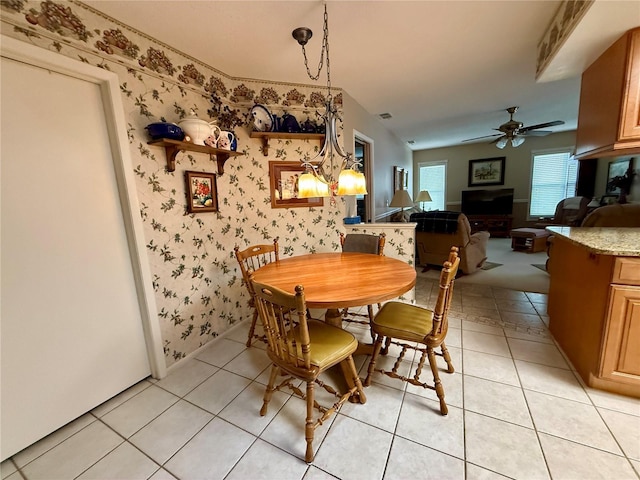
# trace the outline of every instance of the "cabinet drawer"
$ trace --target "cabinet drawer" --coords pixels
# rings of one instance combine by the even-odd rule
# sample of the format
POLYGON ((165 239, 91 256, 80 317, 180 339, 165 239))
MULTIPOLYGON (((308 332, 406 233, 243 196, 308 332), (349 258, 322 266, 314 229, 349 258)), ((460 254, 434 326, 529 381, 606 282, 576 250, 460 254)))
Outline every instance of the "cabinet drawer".
POLYGON ((612 283, 628 285, 640 285, 640 258, 619 257, 615 259, 612 283))

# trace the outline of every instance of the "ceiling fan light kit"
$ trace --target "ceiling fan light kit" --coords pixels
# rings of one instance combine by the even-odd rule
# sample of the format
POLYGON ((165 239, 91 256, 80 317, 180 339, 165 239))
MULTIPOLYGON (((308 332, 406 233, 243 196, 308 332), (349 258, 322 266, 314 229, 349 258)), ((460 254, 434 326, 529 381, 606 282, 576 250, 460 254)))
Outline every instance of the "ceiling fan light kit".
POLYGON ((504 149, 509 142, 515 148, 523 144, 526 136, 545 136, 554 132, 539 129, 552 126, 562 125, 566 122, 559 120, 553 121, 525 127, 522 122, 517 121, 513 119, 513 115, 518 111, 518 105, 505 109, 510 115, 510 120, 499 126, 496 130, 500 131, 501 133, 468 139, 462 142, 472 141, 481 139, 498 137, 489 143, 495 143, 497 148, 504 149))

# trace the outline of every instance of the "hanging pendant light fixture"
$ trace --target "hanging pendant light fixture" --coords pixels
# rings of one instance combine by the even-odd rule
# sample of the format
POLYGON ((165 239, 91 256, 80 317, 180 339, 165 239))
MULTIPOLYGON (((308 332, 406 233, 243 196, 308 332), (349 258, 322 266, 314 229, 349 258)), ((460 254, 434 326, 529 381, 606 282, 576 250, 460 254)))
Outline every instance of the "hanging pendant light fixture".
POLYGON ((329 50, 329 32, 327 6, 325 1, 324 8, 324 32, 321 53, 317 72, 314 76, 309 69, 305 46, 312 36, 312 31, 306 27, 300 27, 293 30, 292 35, 297 42, 301 45, 306 69, 310 79, 315 81, 319 79, 326 55, 327 89, 327 96, 325 102, 325 111, 322 117, 325 124, 325 137, 324 142, 317 156, 311 159, 305 159, 301 161, 306 170, 298 179, 298 194, 299 198, 331 197, 333 204, 335 195, 346 195, 367 194, 365 176, 358 169, 361 165, 359 161, 353 159, 352 155, 344 152, 338 141, 337 128, 338 113, 333 101, 331 86, 329 50), (335 172, 338 168, 340 172, 338 178, 335 178, 335 172))

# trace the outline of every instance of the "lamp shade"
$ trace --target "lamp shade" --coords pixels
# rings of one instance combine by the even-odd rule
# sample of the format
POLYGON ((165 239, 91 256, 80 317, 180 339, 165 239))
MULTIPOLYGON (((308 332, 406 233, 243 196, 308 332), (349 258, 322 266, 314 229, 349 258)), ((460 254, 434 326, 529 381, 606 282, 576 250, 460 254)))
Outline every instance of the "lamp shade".
POLYGON ((338 195, 354 195, 358 193, 358 176, 357 172, 351 169, 345 169, 340 172, 338 182, 338 195))
POLYGON ((356 172, 356 194, 360 194, 364 195, 369 193, 368 192, 366 186, 366 179, 363 173, 359 172, 356 172))
POLYGON ((420 191, 416 199, 414 200, 417 202, 429 202, 433 201, 428 191, 424 190, 420 191))
POLYGON ((510 140, 513 147, 517 147, 521 145, 525 141, 525 137, 521 136, 516 136, 510 140))
POLYGON ((507 144, 507 140, 508 141, 506 136, 502 136, 498 141, 497 140, 496 147, 500 149, 504 149, 507 144))
POLYGON ((413 207, 414 203, 406 190, 397 190, 394 195, 390 204, 388 205, 391 207, 402 207, 400 208, 409 207, 413 207))
POLYGON ((306 172, 298 177, 298 198, 306 198, 329 197, 329 186, 317 179, 313 174, 306 172))

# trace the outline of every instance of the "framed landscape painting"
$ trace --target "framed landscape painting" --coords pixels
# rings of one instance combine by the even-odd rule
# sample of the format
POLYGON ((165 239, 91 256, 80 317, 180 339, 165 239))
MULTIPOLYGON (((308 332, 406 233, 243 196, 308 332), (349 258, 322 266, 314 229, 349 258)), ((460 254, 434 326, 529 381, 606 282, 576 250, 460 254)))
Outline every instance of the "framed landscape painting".
POLYGON ((506 157, 496 157, 484 159, 469 160, 468 183, 468 187, 481 186, 504 185, 505 161, 506 157))

